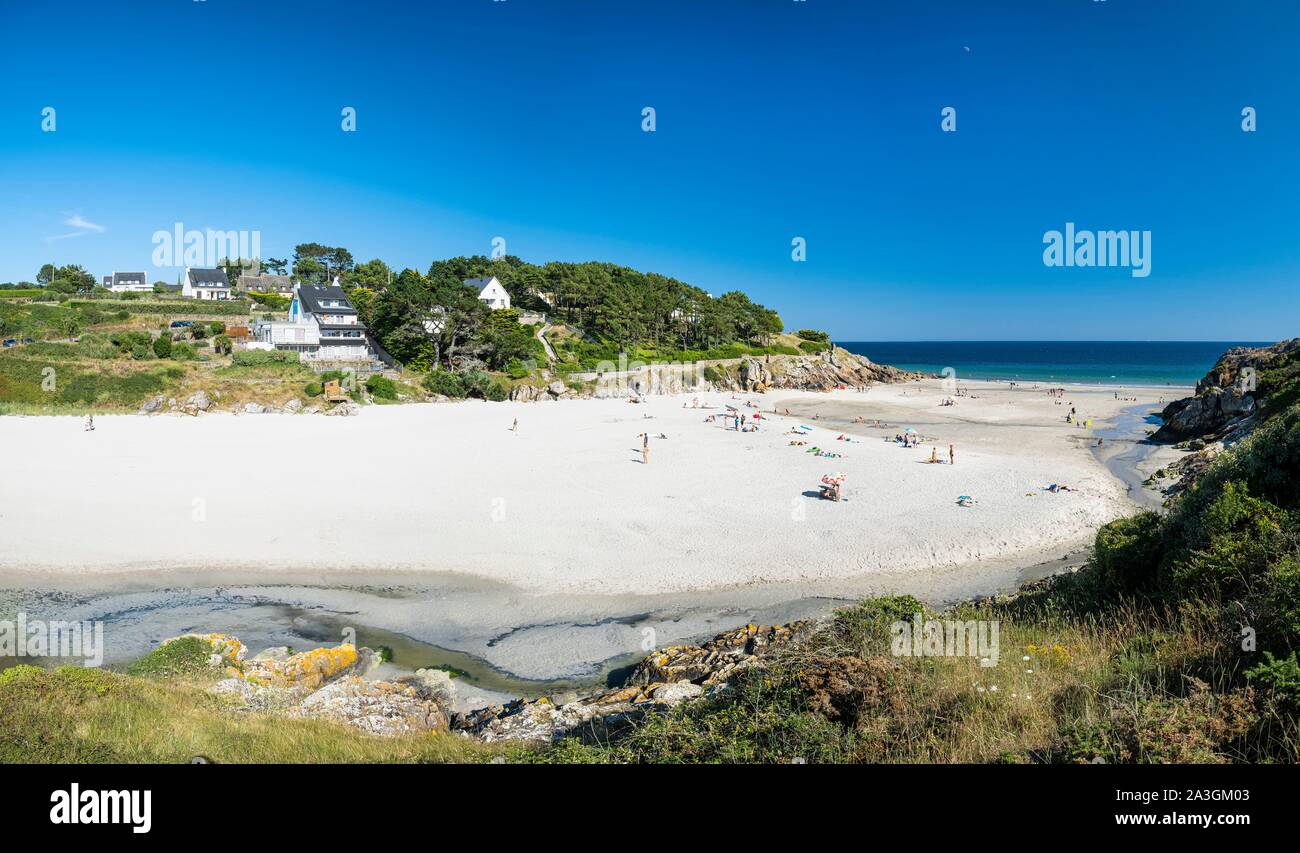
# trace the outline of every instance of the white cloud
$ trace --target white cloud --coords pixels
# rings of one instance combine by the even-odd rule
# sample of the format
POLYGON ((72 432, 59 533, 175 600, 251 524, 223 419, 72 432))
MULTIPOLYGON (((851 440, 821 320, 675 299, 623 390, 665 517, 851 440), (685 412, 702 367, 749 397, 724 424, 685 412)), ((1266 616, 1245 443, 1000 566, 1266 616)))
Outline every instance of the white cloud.
POLYGON ((45 241, 52 242, 82 236, 94 233, 105 233, 106 227, 89 221, 79 214, 71 214, 63 221, 64 225, 77 229, 76 231, 57 235, 47 236, 45 241))
POLYGON ((76 214, 65 220, 64 224, 80 229, 83 229, 97 233, 102 233, 107 230, 104 226, 93 223, 83 218, 80 214, 76 214))

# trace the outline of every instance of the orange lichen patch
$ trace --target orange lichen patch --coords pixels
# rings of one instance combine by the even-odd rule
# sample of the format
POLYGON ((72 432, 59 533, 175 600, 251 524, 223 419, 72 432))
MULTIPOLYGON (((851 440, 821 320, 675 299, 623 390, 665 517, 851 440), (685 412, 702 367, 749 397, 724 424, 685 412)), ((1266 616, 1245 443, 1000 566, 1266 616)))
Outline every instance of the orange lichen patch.
POLYGON ((320 686, 327 680, 352 667, 359 660, 356 648, 349 643, 332 648, 319 648, 297 654, 282 660, 255 660, 246 662, 242 676, 247 680, 279 687, 303 687, 314 689, 320 686))

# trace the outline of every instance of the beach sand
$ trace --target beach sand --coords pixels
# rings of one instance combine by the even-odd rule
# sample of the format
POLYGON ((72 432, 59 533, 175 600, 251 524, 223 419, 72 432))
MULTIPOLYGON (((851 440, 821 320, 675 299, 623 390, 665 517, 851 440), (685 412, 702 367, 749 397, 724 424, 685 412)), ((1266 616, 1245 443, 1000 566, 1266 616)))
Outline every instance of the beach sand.
MULTIPOLYGON (((919 572, 1013 557, 1026 564, 1087 543, 1098 525, 1134 509, 1121 483, 1094 457, 1086 431, 1063 423, 1071 405, 1099 425, 1134 403, 1114 400, 1112 388, 1070 388, 1060 406, 1036 387, 977 382, 949 408, 939 379, 854 392, 698 395, 708 410, 681 407, 691 396, 650 397, 643 405, 614 399, 519 404, 478 402, 368 407, 356 418, 329 418, 297 415, 101 416, 88 434, 78 418, 1 418, 0 535, 2 569, 62 573, 167 569, 201 578, 207 571, 370 570, 468 573, 536 593, 657 594, 752 584, 780 584, 919 572), (760 433, 739 433, 704 418, 753 400, 765 414, 760 433), (817 499, 819 477, 837 470, 848 475, 842 503, 817 499), (910 426, 921 435, 921 446, 909 450, 884 440, 910 426), (787 429, 812 425, 807 447, 791 447, 787 429), (651 433, 649 465, 642 464, 640 432, 651 433), (843 458, 817 458, 805 451, 815 444, 843 458), (886 421, 884 429, 851 423, 855 416, 886 421), (1079 490, 1055 494, 1043 490, 1053 482, 1079 490), (946 464, 948 443, 956 444, 956 465, 946 464), (976 498, 974 507, 957 506, 959 494, 976 498), (927 464, 933 446, 945 464, 927 464)), ((1152 404, 1175 389, 1124 392, 1152 404)))

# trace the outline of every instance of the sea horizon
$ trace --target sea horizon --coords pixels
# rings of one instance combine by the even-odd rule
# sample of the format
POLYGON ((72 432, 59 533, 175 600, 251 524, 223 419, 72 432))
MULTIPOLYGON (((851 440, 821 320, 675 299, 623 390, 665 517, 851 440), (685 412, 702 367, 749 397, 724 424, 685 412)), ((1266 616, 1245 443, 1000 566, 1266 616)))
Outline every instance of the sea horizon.
POLYGON ((1227 349, 1240 346, 1265 346, 1272 342, 1250 341, 1124 341, 1044 340, 1006 341, 835 341, 838 346, 876 362, 904 369, 940 374, 950 367, 958 380, 1041 381, 1115 386, 1193 386, 1204 376, 1227 349))

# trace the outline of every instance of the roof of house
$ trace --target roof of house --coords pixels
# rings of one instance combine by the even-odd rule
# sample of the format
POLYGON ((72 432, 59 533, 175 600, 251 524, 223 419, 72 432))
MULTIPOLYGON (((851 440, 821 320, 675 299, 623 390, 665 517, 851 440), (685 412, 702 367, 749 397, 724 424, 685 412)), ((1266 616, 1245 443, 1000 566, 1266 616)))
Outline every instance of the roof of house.
POLYGON ((333 286, 316 286, 304 285, 299 287, 297 292, 305 311, 310 313, 353 314, 357 313, 341 287, 333 286), (325 306, 321 303, 326 300, 337 300, 342 303, 338 306, 325 306))
POLYGON ((114 272, 112 278, 113 284, 135 282, 147 282, 147 277, 145 272, 114 272))
POLYGON ((185 272, 192 287, 226 288, 230 286, 225 270, 221 268, 210 269, 206 268, 190 268, 185 272))
POLYGON ((257 292, 288 292, 292 290, 293 285, 291 277, 287 275, 276 275, 268 274, 252 275, 240 274, 238 281, 239 289, 257 292))
POLYGON ((499 282, 494 275, 488 277, 474 278, 465 280, 464 284, 472 286, 481 291, 495 281, 499 284, 499 282))

